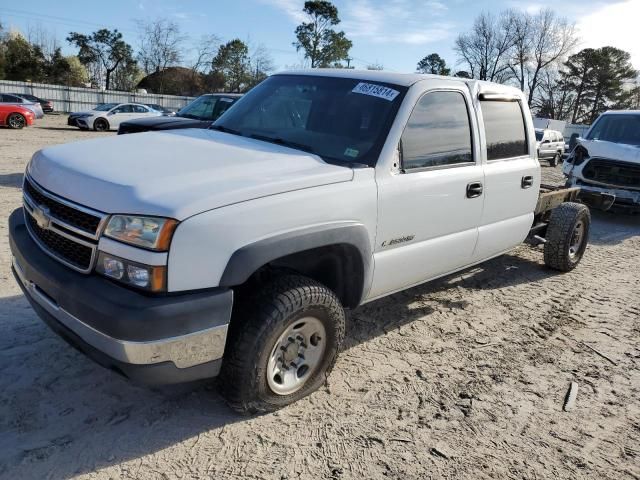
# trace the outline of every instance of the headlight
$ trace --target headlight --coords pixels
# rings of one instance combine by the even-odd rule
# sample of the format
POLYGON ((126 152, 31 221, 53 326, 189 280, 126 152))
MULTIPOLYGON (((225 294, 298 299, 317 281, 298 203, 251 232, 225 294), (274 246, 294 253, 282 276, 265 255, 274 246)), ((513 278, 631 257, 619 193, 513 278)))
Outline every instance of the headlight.
POLYGON ((159 251, 166 251, 169 247, 173 233, 178 223, 176 220, 158 217, 146 217, 123 215, 114 215, 110 219, 104 232, 105 236, 133 245, 159 251))
POLYGON ((166 291, 166 266, 153 266, 145 265, 134 262, 103 252, 99 252, 96 268, 97 272, 107 277, 128 285, 138 288, 153 292, 161 292, 166 291))

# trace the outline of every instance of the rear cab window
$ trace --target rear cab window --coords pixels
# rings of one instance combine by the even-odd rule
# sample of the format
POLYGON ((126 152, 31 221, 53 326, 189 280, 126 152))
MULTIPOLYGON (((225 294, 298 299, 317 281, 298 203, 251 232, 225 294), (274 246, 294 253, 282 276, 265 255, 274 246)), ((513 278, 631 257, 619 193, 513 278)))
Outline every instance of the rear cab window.
POLYGON ((408 172, 437 167, 457 166, 474 163, 472 144, 472 135, 468 108, 463 93, 456 91, 435 91, 424 94, 413 109, 402 136, 400 146, 403 171, 408 172))
POLYGON ((480 101, 484 125, 487 149, 487 161, 521 157, 529 154, 526 128, 522 108, 519 101, 485 100, 480 101))

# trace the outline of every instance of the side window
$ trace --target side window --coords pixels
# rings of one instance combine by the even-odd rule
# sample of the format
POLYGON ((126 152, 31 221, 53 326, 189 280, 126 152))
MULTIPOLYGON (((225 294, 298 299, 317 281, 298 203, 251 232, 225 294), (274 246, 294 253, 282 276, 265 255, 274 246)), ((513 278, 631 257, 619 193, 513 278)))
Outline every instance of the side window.
POLYGON ((482 100, 481 106, 484 122, 487 150, 487 160, 494 160, 505 159, 529 154, 524 120, 520 103, 515 101, 482 100))
POLYGON ((471 130, 467 106, 463 95, 458 92, 441 91, 424 94, 415 107, 404 130, 401 141, 402 163, 405 170, 438 166, 452 165, 473 162, 471 130))
POLYGON ((133 105, 131 106, 132 108, 134 113, 148 113, 149 111, 146 107, 139 105, 133 105))

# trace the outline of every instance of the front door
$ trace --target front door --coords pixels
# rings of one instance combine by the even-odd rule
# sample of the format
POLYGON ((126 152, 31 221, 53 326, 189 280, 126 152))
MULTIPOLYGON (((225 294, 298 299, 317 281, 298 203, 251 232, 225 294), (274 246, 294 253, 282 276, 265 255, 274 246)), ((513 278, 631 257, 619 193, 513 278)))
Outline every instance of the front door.
POLYGON ((451 88, 425 92, 415 106, 402 135, 399 149, 401 164, 400 172, 393 174, 377 173, 378 195, 378 227, 374 252, 375 270, 369 300, 440 276, 470 264, 478 236, 478 226, 483 208, 484 175, 479 153, 476 147, 477 129, 470 111, 471 100, 468 90, 451 88))

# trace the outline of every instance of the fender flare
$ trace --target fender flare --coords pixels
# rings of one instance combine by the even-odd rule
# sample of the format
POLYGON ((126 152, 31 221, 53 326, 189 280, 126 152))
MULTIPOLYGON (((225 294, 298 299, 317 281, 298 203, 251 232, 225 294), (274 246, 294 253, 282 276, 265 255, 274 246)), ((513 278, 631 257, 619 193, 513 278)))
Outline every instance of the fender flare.
POLYGON ((315 226, 280 234, 245 245, 234 252, 231 256, 220 279, 219 285, 227 287, 240 285, 247 281, 251 275, 263 266, 282 257, 316 248, 337 245, 349 245, 355 247, 360 254, 363 267, 363 282, 360 300, 364 299, 371 285, 373 270, 373 254, 368 231, 364 225, 356 222, 342 222, 337 224, 315 226))

